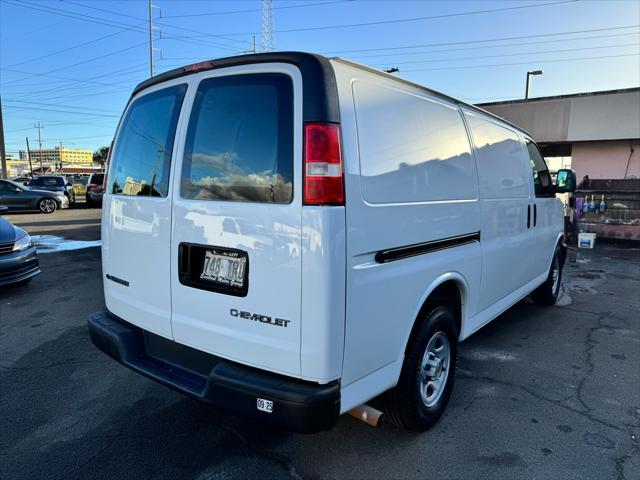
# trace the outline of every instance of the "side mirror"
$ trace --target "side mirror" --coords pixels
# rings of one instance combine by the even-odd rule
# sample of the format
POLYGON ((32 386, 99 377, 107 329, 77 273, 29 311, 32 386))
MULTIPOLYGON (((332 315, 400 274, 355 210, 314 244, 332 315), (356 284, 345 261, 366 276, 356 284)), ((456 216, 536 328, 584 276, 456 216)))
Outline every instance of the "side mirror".
POLYGON ((15 192, 18 193, 22 192, 22 189, 18 188, 17 189, 16 187, 15 192))
POLYGON ((555 193, 565 193, 574 192, 576 189, 576 177, 575 172, 569 169, 560 169, 557 175, 555 187, 555 193))

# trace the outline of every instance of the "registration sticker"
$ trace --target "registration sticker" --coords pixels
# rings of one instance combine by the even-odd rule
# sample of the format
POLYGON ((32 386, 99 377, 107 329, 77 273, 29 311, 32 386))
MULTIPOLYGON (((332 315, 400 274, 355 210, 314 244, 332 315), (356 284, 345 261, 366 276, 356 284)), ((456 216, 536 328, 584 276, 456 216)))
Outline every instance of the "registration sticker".
POLYGON ((259 398, 257 400, 257 408, 258 410, 263 411, 267 413, 272 413, 273 411, 273 401, 268 400, 259 398))

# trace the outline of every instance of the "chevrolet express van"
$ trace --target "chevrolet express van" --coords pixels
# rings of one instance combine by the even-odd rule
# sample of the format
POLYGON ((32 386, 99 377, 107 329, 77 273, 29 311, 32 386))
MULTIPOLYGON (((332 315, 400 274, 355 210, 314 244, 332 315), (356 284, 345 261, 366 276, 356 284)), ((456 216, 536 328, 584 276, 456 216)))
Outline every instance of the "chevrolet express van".
POLYGON ((554 195, 575 188, 575 174, 561 170, 555 185, 538 147, 525 131, 482 110, 429 89, 351 62, 310 54, 285 52, 238 56, 191 65, 156 76, 136 86, 118 127, 104 187, 102 230, 102 256, 106 310, 89 317, 90 334, 95 346, 134 371, 214 406, 300 432, 315 432, 333 427, 339 416, 375 398, 384 414, 398 425, 421 432, 440 418, 452 392, 459 343, 528 294, 539 304, 552 305, 558 296, 565 254, 562 204, 554 195))

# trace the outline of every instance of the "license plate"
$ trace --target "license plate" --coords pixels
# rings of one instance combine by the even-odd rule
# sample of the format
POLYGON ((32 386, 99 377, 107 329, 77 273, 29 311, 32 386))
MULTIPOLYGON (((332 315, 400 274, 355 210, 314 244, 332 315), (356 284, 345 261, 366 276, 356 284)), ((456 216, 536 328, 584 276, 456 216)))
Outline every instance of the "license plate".
POLYGON ((235 252, 229 252, 213 250, 208 250, 205 254, 203 266, 200 279, 215 282, 222 285, 240 288, 244 287, 246 264, 247 258, 235 252))
POLYGON ((268 400, 259 398, 257 400, 257 409, 268 413, 272 413, 273 411, 273 401, 268 400))

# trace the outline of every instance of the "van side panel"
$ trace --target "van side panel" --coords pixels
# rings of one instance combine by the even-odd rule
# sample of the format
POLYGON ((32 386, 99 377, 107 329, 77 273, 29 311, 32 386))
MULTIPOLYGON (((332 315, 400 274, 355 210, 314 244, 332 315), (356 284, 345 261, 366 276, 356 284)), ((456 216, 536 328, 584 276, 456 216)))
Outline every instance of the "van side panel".
POLYGON ((301 370, 303 379, 324 383, 341 377, 343 359, 345 318, 345 266, 346 242, 345 237, 345 207, 315 206, 305 206, 302 210, 302 251, 301 370))
POLYGON ((377 392, 362 385, 357 390, 374 395, 395 384, 398 368, 383 368, 402 361, 408 336, 428 291, 436 279, 450 273, 465 280, 469 293, 463 306, 464 316, 474 315, 476 295, 480 285, 481 254, 479 241, 473 239, 442 250, 434 249, 419 255, 382 262, 375 255, 386 250, 480 232, 475 165, 461 115, 457 107, 418 89, 334 61, 340 101, 346 189, 347 253, 347 285, 345 351, 342 384, 343 388, 369 375, 375 379, 377 392), (384 372, 385 379, 372 374, 377 371, 384 372))
POLYGON ((533 277, 530 244, 532 237, 532 209, 530 195, 530 184, 531 170, 528 157, 525 156, 518 133, 499 121, 479 113, 463 109, 475 148, 478 170, 482 228, 482 284, 478 307, 479 312, 490 307, 531 281, 533 277))

